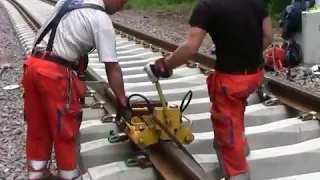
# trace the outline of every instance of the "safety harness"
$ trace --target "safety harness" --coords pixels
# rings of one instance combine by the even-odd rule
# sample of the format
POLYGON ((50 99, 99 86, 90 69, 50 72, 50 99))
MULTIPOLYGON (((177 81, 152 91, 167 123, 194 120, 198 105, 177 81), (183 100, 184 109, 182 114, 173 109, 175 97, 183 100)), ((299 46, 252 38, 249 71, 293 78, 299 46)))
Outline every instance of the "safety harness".
MULTIPOLYGON (((52 52, 53 44, 57 28, 59 23, 64 15, 65 15, 69 12, 76 9, 89 8, 99 10, 105 12, 106 12, 104 8, 98 5, 94 4, 87 3, 83 3, 82 4, 83 0, 66 0, 59 11, 55 18, 48 24, 44 30, 40 35, 33 48, 32 53, 32 54, 36 53, 35 51, 35 47, 39 44, 48 33, 51 29, 51 33, 47 45, 45 54, 42 56, 47 60, 49 60, 54 61, 60 64, 65 65, 72 66, 69 62, 63 59, 58 57, 50 58, 50 53, 52 52)), ((87 67, 88 63, 88 54, 85 54, 79 61, 78 67, 75 68, 77 72, 78 76, 81 80, 84 80, 85 71, 87 67)))

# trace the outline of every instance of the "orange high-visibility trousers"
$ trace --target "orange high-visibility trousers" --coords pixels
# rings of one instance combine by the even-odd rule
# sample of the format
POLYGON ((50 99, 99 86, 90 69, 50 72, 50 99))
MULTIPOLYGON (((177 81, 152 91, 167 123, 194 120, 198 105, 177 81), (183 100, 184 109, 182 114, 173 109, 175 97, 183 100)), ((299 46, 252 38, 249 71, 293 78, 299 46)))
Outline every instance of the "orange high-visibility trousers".
POLYGON ((24 62, 22 79, 22 83, 24 90, 24 102, 25 120, 27 124, 26 147, 27 164, 29 179, 41 179, 45 178, 46 162, 50 160, 52 147, 54 145, 59 175, 61 179, 73 179, 79 176, 77 160, 77 151, 76 138, 79 132, 82 117, 82 110, 79 98, 84 97, 86 91, 85 87, 78 79, 76 75, 65 67, 49 61, 29 56, 24 62), (68 75, 69 70, 72 79, 70 95, 66 96, 69 84, 68 75), (67 99, 69 102, 69 108, 65 108, 67 99))
POLYGON ((250 94, 251 94, 263 83, 263 69, 254 74, 240 75, 225 74, 216 70, 207 77, 208 92, 212 106, 210 110, 214 133, 214 144, 221 167, 225 176, 230 178, 247 173, 249 169, 246 159, 246 149, 247 141, 244 135, 244 114, 246 105, 246 101, 250 94))

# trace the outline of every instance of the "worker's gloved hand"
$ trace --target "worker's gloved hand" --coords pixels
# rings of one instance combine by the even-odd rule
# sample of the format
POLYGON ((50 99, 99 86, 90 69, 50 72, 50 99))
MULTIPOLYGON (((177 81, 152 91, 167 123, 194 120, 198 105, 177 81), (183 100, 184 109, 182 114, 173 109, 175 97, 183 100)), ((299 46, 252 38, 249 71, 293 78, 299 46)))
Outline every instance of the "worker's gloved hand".
POLYGON ((130 104, 128 104, 124 105, 120 103, 121 102, 117 100, 117 110, 115 119, 116 121, 120 121, 121 118, 123 118, 128 121, 130 121, 132 117, 132 112, 130 106, 130 104))
POLYGON ((173 72, 172 70, 168 68, 165 62, 165 58, 160 58, 153 63, 149 63, 144 67, 144 71, 147 73, 150 80, 150 81, 154 83, 155 82, 159 80, 159 78, 170 78, 168 77, 172 76, 173 72))

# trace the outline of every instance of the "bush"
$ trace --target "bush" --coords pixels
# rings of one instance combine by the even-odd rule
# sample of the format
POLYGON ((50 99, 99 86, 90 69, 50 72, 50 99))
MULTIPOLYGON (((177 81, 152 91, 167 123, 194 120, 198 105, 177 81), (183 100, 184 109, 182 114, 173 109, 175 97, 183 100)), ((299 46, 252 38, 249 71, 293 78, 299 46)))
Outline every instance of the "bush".
MULTIPOLYGON (((196 2, 200 1, 198 0, 129 0, 127 4, 126 5, 126 9, 137 9, 150 11, 167 12, 165 11, 182 12, 190 12, 196 2)), ((291 0, 264 0, 265 2, 268 6, 268 10, 271 16, 273 23, 273 25, 277 27, 278 26, 279 14, 285 7, 291 3, 291 0)))
POLYGON ((161 12, 170 11, 180 12, 183 11, 190 11, 192 8, 195 2, 199 1, 197 0, 129 0, 127 4, 126 5, 126 9, 138 9, 156 11, 163 11, 161 12))
MULTIPOLYGON (((177 9, 179 10, 181 6, 190 6, 192 7, 195 3, 199 1, 200 0, 129 0, 127 4, 126 8, 131 9, 131 8, 135 9, 154 10, 164 10, 164 11, 169 9, 171 10, 176 9, 173 7, 178 7, 177 9)), ((268 4, 269 12, 272 14, 277 14, 281 12, 281 10, 291 3, 291 0, 263 0, 268 4)))
POLYGON ((266 1, 268 4, 269 8, 269 12, 272 14, 277 14, 281 12, 285 7, 291 3, 291 0, 266 0, 266 1))

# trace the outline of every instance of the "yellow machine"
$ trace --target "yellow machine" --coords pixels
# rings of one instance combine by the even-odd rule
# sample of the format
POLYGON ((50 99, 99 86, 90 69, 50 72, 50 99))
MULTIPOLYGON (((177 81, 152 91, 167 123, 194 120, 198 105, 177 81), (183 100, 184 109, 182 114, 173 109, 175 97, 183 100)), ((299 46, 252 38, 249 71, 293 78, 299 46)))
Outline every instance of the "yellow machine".
POLYGON ((191 134, 192 121, 186 117, 182 115, 183 112, 189 104, 192 97, 192 91, 189 91, 184 97, 180 106, 176 105, 168 105, 166 102, 159 83, 155 82, 159 95, 161 101, 151 101, 142 95, 138 94, 133 94, 127 98, 130 103, 132 111, 132 117, 130 121, 123 121, 125 124, 124 133, 132 140, 134 144, 141 148, 150 146, 157 143, 162 140, 173 140, 180 148, 184 144, 190 144, 194 139, 192 132, 191 134), (143 101, 129 101, 134 96, 138 96, 145 100, 143 101), (189 99, 186 105, 183 107, 185 100, 189 94, 189 99), (186 128, 184 125, 183 120, 186 120, 189 125, 186 128))
POLYGON ((170 105, 166 107, 166 110, 162 107, 158 103, 151 105, 150 110, 153 112, 149 112, 147 104, 142 104, 139 102, 132 105, 132 116, 131 122, 126 122, 126 127, 124 131, 137 146, 142 147, 146 147, 158 143, 159 140, 172 140, 172 138, 165 132, 164 128, 168 131, 182 144, 187 144, 191 143, 194 139, 194 137, 190 130, 192 125, 191 120, 182 115, 181 111, 177 105, 170 105), (184 127, 182 119, 183 118, 188 121, 190 127, 184 127), (141 107, 133 107, 137 105, 141 107), (164 111, 166 111, 166 117, 164 112, 164 111))

